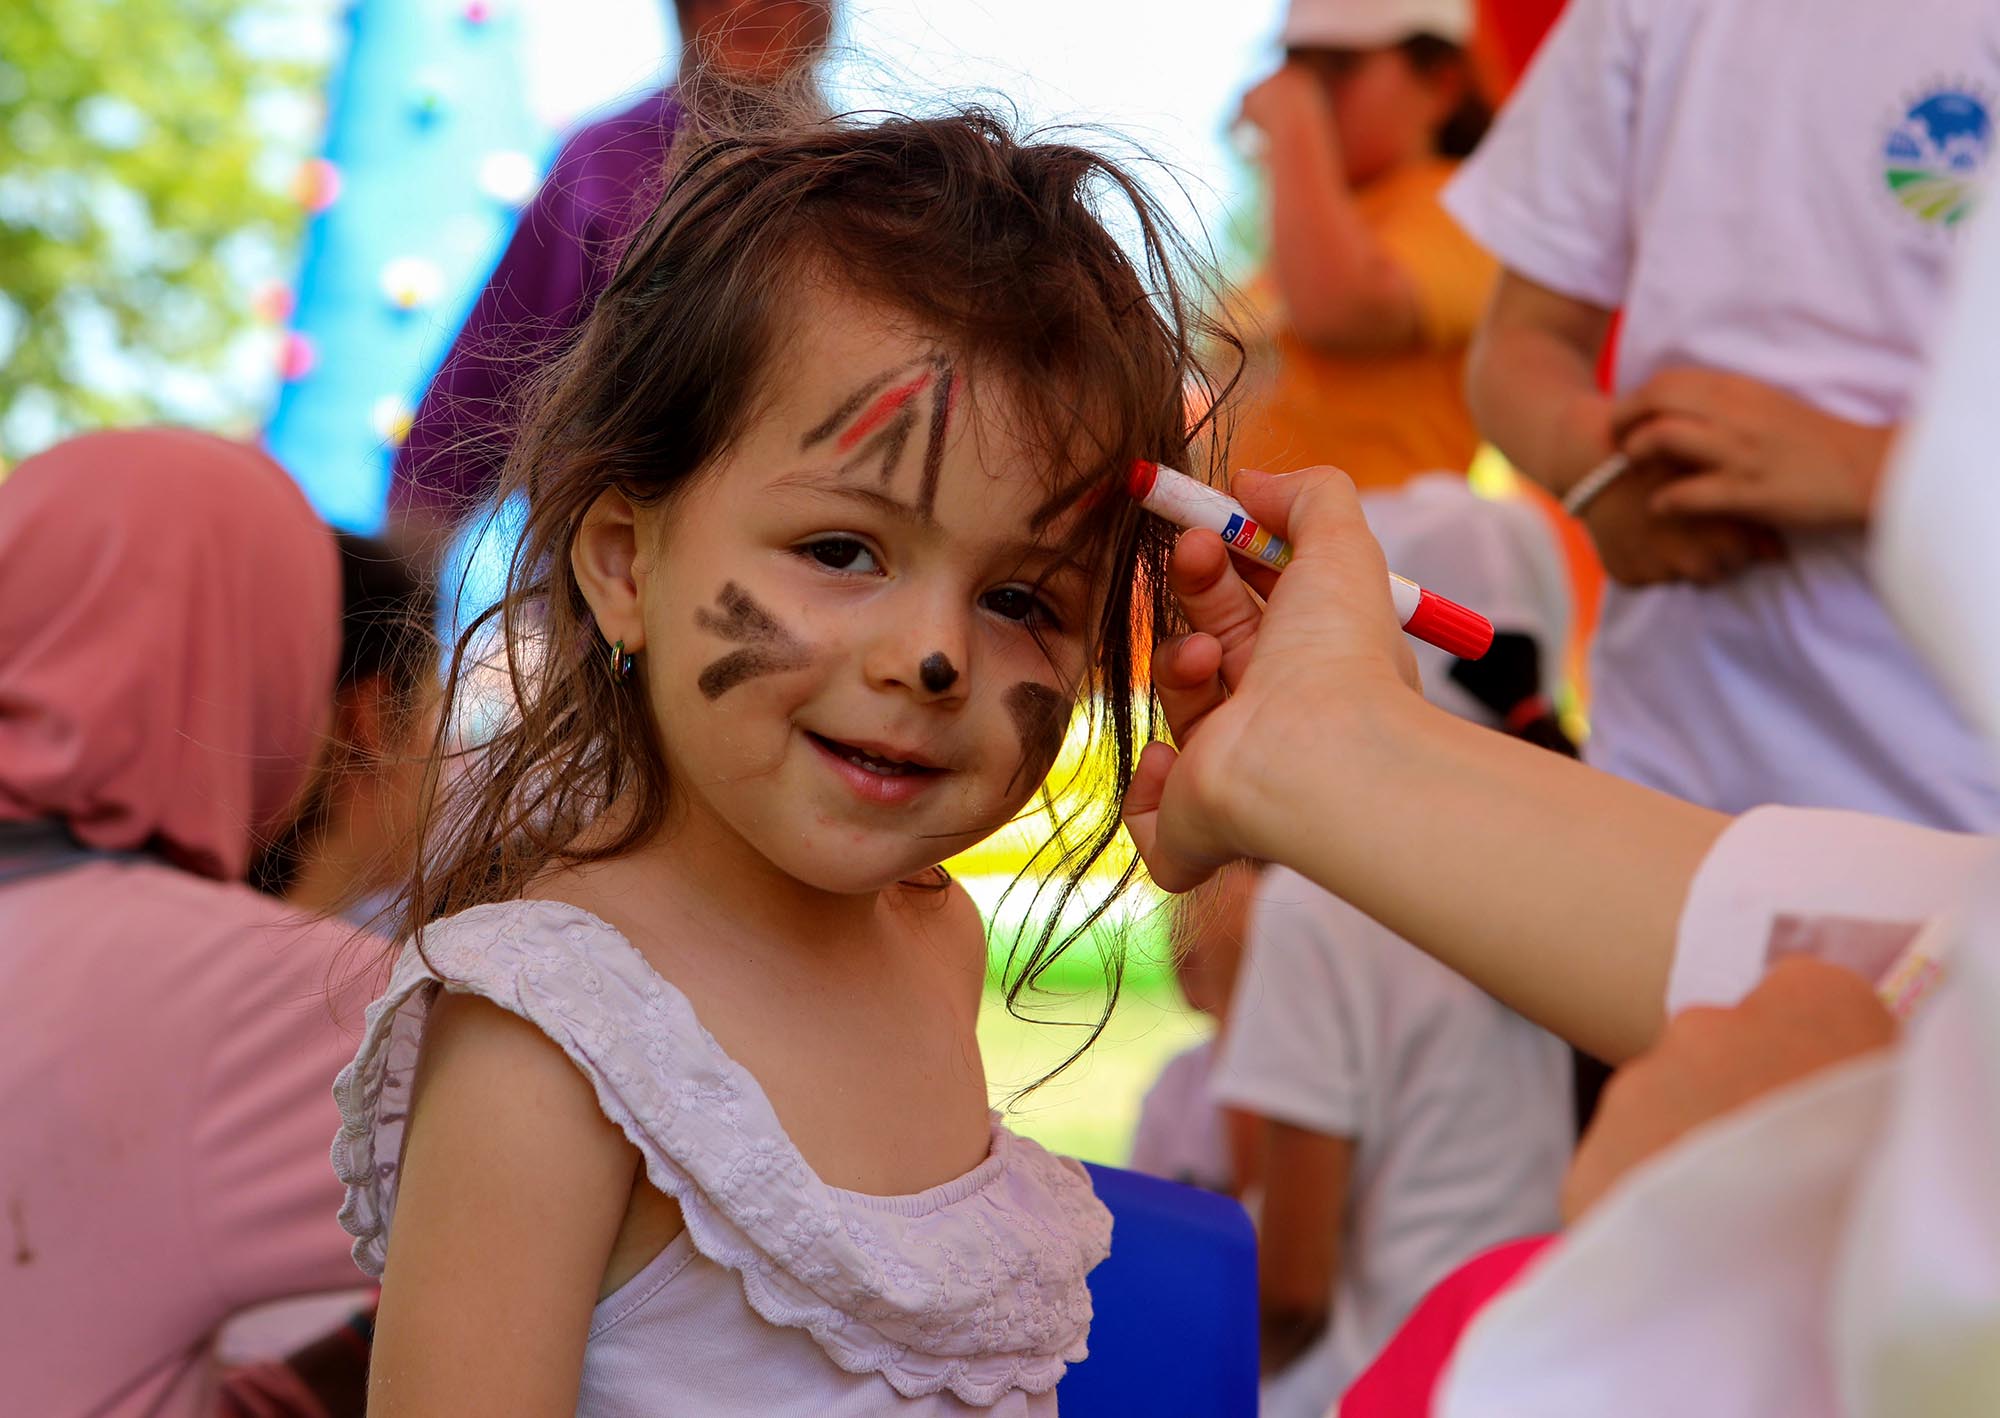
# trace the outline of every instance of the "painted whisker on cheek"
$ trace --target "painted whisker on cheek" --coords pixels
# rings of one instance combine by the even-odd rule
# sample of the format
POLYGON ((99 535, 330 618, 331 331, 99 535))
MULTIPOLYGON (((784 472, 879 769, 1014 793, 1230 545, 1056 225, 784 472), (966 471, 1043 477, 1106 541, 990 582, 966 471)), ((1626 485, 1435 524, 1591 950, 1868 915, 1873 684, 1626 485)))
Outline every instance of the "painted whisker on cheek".
POLYGON ((703 696, 712 701, 745 682, 756 677, 804 668, 812 659, 810 647, 791 633, 734 581, 726 583, 717 596, 720 614, 705 608, 696 609, 696 626, 727 641, 746 646, 714 660, 700 672, 697 683, 703 696))
POLYGON ((1007 691, 1004 702, 1015 724, 1022 749, 1022 762, 1008 786, 1010 792, 1028 775, 1038 783, 1053 766, 1067 734, 1073 706, 1070 698, 1051 686, 1037 682, 1019 682, 1007 691))

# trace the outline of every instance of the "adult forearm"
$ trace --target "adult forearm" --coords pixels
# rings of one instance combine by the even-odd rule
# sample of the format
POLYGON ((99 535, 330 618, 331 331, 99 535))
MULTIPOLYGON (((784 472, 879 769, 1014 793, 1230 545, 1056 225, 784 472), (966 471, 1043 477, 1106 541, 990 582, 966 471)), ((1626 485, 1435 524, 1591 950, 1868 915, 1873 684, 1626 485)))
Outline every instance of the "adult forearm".
POLYGON ((1729 819, 1452 717, 1413 698, 1367 710, 1345 708, 1324 738, 1328 750, 1309 761, 1259 766, 1253 779, 1270 806, 1258 818, 1269 825, 1258 853, 1291 866, 1363 910, 1526 1016, 1595 1055, 1616 1062, 1646 1048, 1660 1027, 1680 912, 1697 869, 1729 819))
POLYGON ((1270 188, 1272 263, 1292 327, 1310 345, 1342 352, 1400 348, 1413 342, 1419 333, 1415 296, 1408 280, 1368 226, 1341 174, 1338 146, 1327 124, 1301 122, 1285 125, 1271 135, 1266 161, 1270 188))

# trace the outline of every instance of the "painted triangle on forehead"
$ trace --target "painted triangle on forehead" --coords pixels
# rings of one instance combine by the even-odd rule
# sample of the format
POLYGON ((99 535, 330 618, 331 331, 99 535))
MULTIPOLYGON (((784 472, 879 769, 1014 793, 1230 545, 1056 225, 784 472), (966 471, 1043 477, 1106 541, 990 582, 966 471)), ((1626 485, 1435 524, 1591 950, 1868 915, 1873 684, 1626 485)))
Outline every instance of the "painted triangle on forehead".
POLYGON ((918 421, 928 404, 928 430, 916 507, 928 516, 934 508, 950 414, 957 401, 958 385, 953 365, 942 355, 932 355, 877 375, 849 394, 831 414, 806 433, 801 442, 802 452, 830 443, 836 452, 853 453, 836 470, 842 474, 874 462, 880 467, 878 482, 884 489, 892 485, 918 421))

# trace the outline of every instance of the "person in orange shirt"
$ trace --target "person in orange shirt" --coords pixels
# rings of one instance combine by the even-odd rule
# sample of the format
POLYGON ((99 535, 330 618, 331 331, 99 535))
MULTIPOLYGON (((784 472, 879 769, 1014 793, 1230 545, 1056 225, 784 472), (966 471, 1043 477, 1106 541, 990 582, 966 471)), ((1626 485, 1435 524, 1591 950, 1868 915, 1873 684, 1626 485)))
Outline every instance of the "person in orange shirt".
POLYGON ((1480 441, 1462 392, 1465 351, 1497 274, 1492 259, 1458 228, 1436 198, 1491 118, 1465 48, 1472 31, 1472 0, 1291 0, 1281 35, 1286 62, 1245 96, 1241 119, 1260 136, 1270 204, 1269 266, 1250 288, 1251 389, 1234 438, 1233 461, 1272 472, 1335 463, 1364 488, 1392 486, 1421 471, 1465 469, 1480 441))

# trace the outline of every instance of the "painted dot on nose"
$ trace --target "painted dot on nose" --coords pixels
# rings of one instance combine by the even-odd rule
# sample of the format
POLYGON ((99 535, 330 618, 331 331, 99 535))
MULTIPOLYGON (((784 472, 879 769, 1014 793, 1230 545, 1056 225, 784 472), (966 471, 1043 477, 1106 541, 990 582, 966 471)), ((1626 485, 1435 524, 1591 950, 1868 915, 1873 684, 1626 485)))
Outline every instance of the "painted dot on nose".
POLYGON ((922 661, 919 668, 922 685, 929 692, 936 694, 945 692, 955 683, 959 672, 942 652, 933 652, 922 661))

